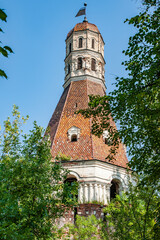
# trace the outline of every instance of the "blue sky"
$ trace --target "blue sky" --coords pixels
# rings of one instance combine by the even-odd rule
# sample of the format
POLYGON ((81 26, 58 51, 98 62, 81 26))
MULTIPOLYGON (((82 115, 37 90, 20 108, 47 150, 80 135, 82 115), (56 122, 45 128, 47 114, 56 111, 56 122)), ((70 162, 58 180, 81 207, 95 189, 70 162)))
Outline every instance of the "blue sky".
MULTIPOLYGON (((0 67, 5 70, 8 76, 8 80, 0 78, 0 126, 3 122, 11 113, 13 103, 19 106, 21 114, 30 116, 27 126, 27 130, 32 128, 33 121, 36 120, 38 124, 46 128, 49 121, 58 102, 63 90, 64 74, 65 40, 67 33, 73 28, 76 23, 83 21, 83 16, 75 18, 76 13, 83 5, 84 1, 78 0, 61 0, 57 1, 53 0, 0 0, 0 8, 4 9, 8 16, 7 23, 1 23, 1 26, 5 33, 1 35, 2 44, 11 46, 15 54, 10 55, 8 60, 0 55, 0 67)), ((122 52, 127 46, 129 36, 135 34, 135 29, 127 24, 123 24, 125 19, 136 15, 140 9, 140 3, 136 0, 87 0, 87 18, 89 22, 96 24, 100 31, 105 42, 105 58, 106 62, 105 71, 105 75, 107 91, 112 91, 115 76, 122 76, 126 75, 121 63, 125 58, 122 52)))

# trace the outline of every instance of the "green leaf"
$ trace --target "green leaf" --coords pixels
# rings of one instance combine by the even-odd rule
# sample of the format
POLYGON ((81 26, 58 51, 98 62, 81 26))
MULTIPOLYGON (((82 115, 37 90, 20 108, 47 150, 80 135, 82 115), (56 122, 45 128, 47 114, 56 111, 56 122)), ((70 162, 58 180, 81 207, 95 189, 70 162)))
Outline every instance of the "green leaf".
POLYGON ((7 15, 6 14, 4 11, 4 9, 0 9, 0 18, 1 20, 6 22, 7 15))
POLYGON ((6 46, 2 47, 11 53, 13 53, 12 49, 8 46, 6 46))
POLYGON ((0 47, 0 52, 4 57, 8 57, 8 53, 7 50, 6 50, 2 47, 0 47))
POLYGON ((6 74, 3 70, 0 69, 0 75, 1 77, 5 77, 7 79, 8 78, 6 74))

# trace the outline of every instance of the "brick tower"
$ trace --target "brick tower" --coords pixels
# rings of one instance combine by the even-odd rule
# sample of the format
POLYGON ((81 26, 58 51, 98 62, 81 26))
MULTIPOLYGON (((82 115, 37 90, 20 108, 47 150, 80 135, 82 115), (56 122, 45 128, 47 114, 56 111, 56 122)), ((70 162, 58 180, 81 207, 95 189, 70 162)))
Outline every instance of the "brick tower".
MULTIPOLYGON (((105 88, 104 69, 105 64, 104 55, 104 42, 101 34, 96 25, 89 23, 86 19, 82 23, 78 23, 68 34, 66 40, 65 76, 64 85, 63 84, 64 90, 57 106, 50 120, 49 124, 52 147, 51 145, 52 156, 54 157, 60 152, 71 157, 70 161, 64 161, 64 166, 70 170, 69 181, 79 181, 79 190, 78 195, 79 207, 75 211, 71 212, 70 221, 73 222, 75 213, 82 215, 87 215, 94 214, 98 217, 102 216, 101 208, 111 199, 115 197, 116 193, 120 193, 127 188, 127 177, 126 170, 128 161, 126 155, 125 150, 122 144, 120 144, 114 162, 108 162, 106 158, 109 152, 110 147, 108 143, 108 132, 104 131, 103 136, 99 138, 91 134, 91 119, 86 119, 80 114, 75 114, 76 110, 87 108, 89 99, 87 95, 105 95, 106 86, 105 88)), ((116 125, 111 118, 111 124, 116 125)))

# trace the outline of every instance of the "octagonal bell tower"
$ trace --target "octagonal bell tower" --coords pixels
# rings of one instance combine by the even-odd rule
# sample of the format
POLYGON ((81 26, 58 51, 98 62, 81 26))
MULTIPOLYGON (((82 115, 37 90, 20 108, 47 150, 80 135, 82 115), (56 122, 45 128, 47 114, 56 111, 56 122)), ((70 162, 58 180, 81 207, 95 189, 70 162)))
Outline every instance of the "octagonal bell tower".
POLYGON ((65 70, 65 78, 64 89, 73 81, 85 80, 87 77, 87 79, 101 84, 105 91, 104 68, 105 63, 104 56, 104 42, 102 37, 96 25, 89 23, 85 19, 82 23, 78 23, 68 34, 66 40, 66 47, 65 70))

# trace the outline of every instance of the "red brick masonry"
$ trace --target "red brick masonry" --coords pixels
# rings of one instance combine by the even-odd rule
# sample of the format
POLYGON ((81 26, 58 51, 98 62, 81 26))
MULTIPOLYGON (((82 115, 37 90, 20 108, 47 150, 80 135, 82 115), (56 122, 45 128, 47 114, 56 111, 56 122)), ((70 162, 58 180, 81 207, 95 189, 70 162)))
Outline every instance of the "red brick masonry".
MULTIPOLYGON (((104 143, 103 138, 99 138, 91 134, 91 119, 86 119, 80 114, 75 114, 76 110, 87 108, 89 99, 87 96, 91 94, 103 96, 105 93, 101 85, 86 79, 86 80, 77 81, 73 82, 65 89, 55 110, 49 123, 50 132, 52 145, 51 149, 53 157, 54 157, 60 152, 71 157, 72 160, 80 160, 95 159, 105 161, 107 161, 106 158, 109 152, 110 147, 104 143), (77 142, 71 142, 68 137, 67 132, 73 126, 80 128, 80 137, 77 142)), ((127 167, 128 162, 124 148, 121 142, 114 161, 115 162, 109 162, 115 165, 123 167, 127 167)), ((112 119, 111 120, 112 124, 115 124, 112 119)))

